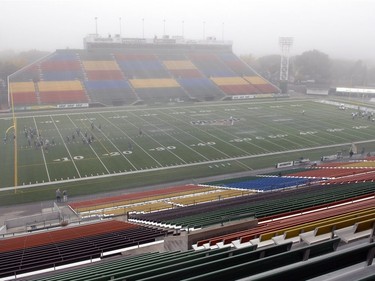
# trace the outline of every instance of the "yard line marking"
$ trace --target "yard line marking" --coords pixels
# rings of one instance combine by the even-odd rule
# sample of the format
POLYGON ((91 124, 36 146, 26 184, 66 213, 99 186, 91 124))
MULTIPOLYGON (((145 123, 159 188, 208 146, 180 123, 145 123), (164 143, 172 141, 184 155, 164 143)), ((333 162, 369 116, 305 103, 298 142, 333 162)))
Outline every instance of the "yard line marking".
MULTIPOLYGON (((87 143, 92 151, 100 162, 104 168, 107 172, 109 175, 110 173, 110 172, 106 166, 100 158, 90 143, 87 143)), ((71 122, 75 128, 78 128, 74 122, 72 120, 68 114, 67 116, 68 118, 71 122)), ((84 136, 83 134, 80 130, 80 134, 81 134, 83 138, 84 136)))
POLYGON ((81 175, 78 168, 75 163, 74 159, 71 154, 66 144, 62 135, 55 122, 52 115, 51 117, 50 115, 51 120, 52 120, 55 127, 59 135, 62 140, 63 144, 67 151, 67 153, 68 153, 71 160, 76 170, 79 177, 81 178, 81 175))
MULTIPOLYGON (((160 162, 147 152, 142 146, 138 145, 138 143, 133 140, 128 134, 119 127, 116 124, 109 120, 100 113, 99 112, 99 116, 100 116, 110 124, 122 133, 138 147, 152 159, 161 167, 163 166, 160 162)), ((101 131, 105 137, 106 137, 104 133, 101 131)), ((124 156, 125 158, 125 155, 124 156)))
MULTIPOLYGON (((51 181, 48 168, 46 161, 43 147, 42 146, 40 147, 41 149, 42 154, 45 167, 49 183, 51 181)), ((35 118, 33 117, 34 122, 37 134, 37 138, 39 139, 39 132, 37 124, 35 118)))
MULTIPOLYGON (((165 146, 154 138, 147 134, 148 133, 143 132, 143 134, 151 139, 155 142, 162 147, 164 147, 165 146)), ((167 151, 173 155, 184 163, 186 164, 187 162, 183 159, 177 155, 171 150, 167 149, 169 150, 165 150, 167 151)), ((137 118, 142 120, 148 123, 150 123, 146 121, 142 118, 136 115, 131 112, 128 113, 130 113, 137 118)), ((132 123, 128 121, 126 122, 130 123, 133 126, 137 128, 137 126, 136 126, 132 123)))
MULTIPOLYGON (((314 144, 319 144, 319 142, 313 140, 318 138, 320 136, 315 136, 315 138, 313 139, 307 139, 298 134, 299 130, 299 129, 292 127, 288 127, 288 129, 292 133, 286 132, 278 127, 280 126, 274 125, 270 122, 264 122, 263 119, 258 117, 259 118, 254 118, 253 117, 252 122, 259 124, 262 126, 266 126, 271 129, 272 133, 270 133, 271 135, 284 134, 289 134, 293 136, 298 139, 302 139, 304 142, 308 142, 314 144), (278 131, 280 133, 275 133, 278 131)), ((300 146, 300 143, 293 141, 289 138, 283 138, 283 140, 294 145, 300 146)), ((271 110, 275 113, 277 113, 278 108, 274 108, 271 110)), ((286 149, 287 148, 280 145, 277 146, 284 148, 282 149, 286 149)), ((269 141, 275 145, 276 145, 277 142, 275 142, 269 141)), ((281 109, 281 113, 285 111, 285 109, 281 109)), ((281 115, 277 115, 275 116, 279 116, 281 115)))
MULTIPOLYGON (((40 112, 36 115, 26 115, 30 112, 18 112, 17 118, 26 118, 28 119, 34 117, 43 117, 50 116, 51 112, 56 116, 66 116, 67 114, 72 115, 80 115, 84 112, 92 113, 94 109, 90 108, 81 108, 79 112, 75 109, 71 110, 67 109, 68 110, 62 110, 61 113, 57 113, 52 110, 48 110, 40 112)), ((257 101, 251 100, 253 101, 243 102, 240 104, 244 106, 265 105, 272 104, 276 102, 271 100, 261 101, 257 101)), ((319 102, 315 99, 307 98, 297 98, 292 101, 290 100, 276 101, 278 103, 307 102, 305 101, 312 102, 310 101, 319 102)), ((105 109, 95 110, 96 113, 114 113, 118 112, 123 113, 125 109, 119 109, 115 111, 113 107, 109 107, 111 108, 105 109)), ((168 107, 166 106, 159 106, 161 107, 150 108, 147 110, 157 110, 176 109, 181 110, 181 106, 168 107)), ((234 106, 233 102, 229 101, 231 102, 225 103, 215 104, 209 105, 213 107, 234 106)), ((197 105, 187 105, 183 108, 186 110, 191 108, 196 110, 197 105)), ((125 111, 140 111, 140 109, 136 108, 134 109, 128 109, 125 111)), ((3 116, 11 116, 11 114, 6 114, 3 116)), ((1 119, 6 119, 10 117, 2 117, 1 119)))
MULTIPOLYGON (((107 139, 122 157, 136 170, 138 169, 134 166, 134 165, 125 155, 111 140, 108 136, 104 134, 102 130, 98 128, 97 130, 106 138, 104 139, 107 139)), ((107 154, 111 153, 106 149, 105 150, 109 153, 107 154)), ((102 143, 100 141, 100 144, 104 147, 102 143)), ((108 173, 111 173, 108 171, 107 169, 108 173)), ((92 134, 94 134, 93 131, 92 134)), ((81 133, 82 135, 82 132, 81 133)))
MULTIPOLYGON (((209 133, 200 128, 196 128, 201 131, 219 140, 224 143, 228 144, 242 151, 247 155, 249 155, 250 154, 246 151, 233 145, 232 144, 221 139, 220 138, 209 133)), ((229 158, 231 157, 231 156, 213 146, 210 147, 229 158)), ((239 161, 237 161, 239 165, 241 165, 247 168, 248 169, 252 170, 252 168, 243 163, 239 161)), ((202 142, 204 142, 204 141, 191 134, 186 132, 187 134, 196 139, 202 142)), ((167 116, 172 118, 170 115, 163 112, 160 112, 163 114, 167 116)), ((178 120, 187 124, 187 122, 178 118, 178 120)), ((175 116, 174 118, 177 119, 175 116)), ((161 120, 163 119, 158 118, 161 120)), ((170 124, 168 123, 167 123, 168 125, 170 124)), ((189 124, 188 124, 188 125, 192 126, 189 124)), ((205 158, 207 159, 206 156, 205 158)), ((164 120, 163 122, 165 122, 164 120)), ((175 127, 174 125, 173 127, 175 127)))
MULTIPOLYGON (((207 160, 211 160, 205 156, 197 151, 193 149, 188 145, 176 138, 171 136, 172 135, 165 131, 163 132, 163 136, 166 135, 170 137, 178 142, 190 150, 194 151, 195 153, 199 155, 203 158, 207 160)), ((158 117, 154 116, 154 118, 156 118, 160 120, 166 124, 170 127, 173 127, 177 129, 178 130, 182 131, 187 134, 201 142, 205 142, 187 132, 182 130, 177 127, 170 124, 158 117)), ((155 128, 159 129, 161 128, 157 126, 142 118, 140 118, 155 128)), ((212 148, 216 149, 213 147, 212 147, 212 148)), ((185 163, 187 162, 185 161, 184 161, 185 163)))
MULTIPOLYGON (((282 146, 277 143, 271 141, 266 138, 263 138, 262 140, 263 142, 267 142, 271 144, 273 145, 271 146, 276 146, 281 148, 285 150, 286 149, 287 149, 286 147, 282 146)), ((256 147, 262 150, 269 152, 271 152, 271 151, 252 142, 247 141, 245 142, 256 147)), ((233 136, 233 135, 228 133, 228 132, 220 128, 215 128, 215 130, 217 130, 226 134, 229 134, 232 138, 233 136)), ((241 113, 239 114, 243 114, 243 110, 239 107, 239 110, 237 110, 241 113)), ((252 118, 252 122, 256 122, 253 120, 252 118)), ((233 146, 239 148, 235 145, 233 145, 233 146)), ((220 116, 221 118, 223 117, 221 116, 220 116)), ((255 116, 254 118, 256 118, 255 116)))
MULTIPOLYGON (((270 156, 274 155, 278 155, 286 153, 290 153, 306 151, 326 148, 330 148, 337 147, 345 145, 350 145, 353 143, 341 143, 339 144, 329 145, 325 145, 316 147, 299 149, 269 153, 260 154, 241 157, 237 157, 221 160, 217 160, 195 163, 179 165, 175 164, 175 165, 160 167, 152 169, 146 170, 127 171, 122 173, 112 174, 104 174, 100 176, 96 176, 84 178, 64 180, 59 181, 49 182, 38 184, 32 184, 17 186, 18 189, 27 188, 35 186, 42 186, 73 182, 75 182, 93 179, 106 178, 114 176, 120 176, 143 173, 173 169, 177 168, 190 167, 201 165, 208 165, 216 163, 249 159, 253 159, 253 158, 270 156)), ((13 190, 14 186, 6 187, 0 188, 0 192, 5 191, 13 190)), ((371 140, 361 141, 356 143, 366 143, 375 142, 375 138, 371 140)))
MULTIPOLYGON (((173 117, 195 129, 205 133, 218 140, 221 142, 233 147, 241 151, 247 155, 249 155, 248 151, 247 151, 236 146, 231 143, 224 140, 210 133, 206 130, 204 130, 201 128, 197 126, 192 126, 188 121, 187 123, 184 119, 173 117)), ((212 147, 216 150, 223 154, 227 157, 230 156, 216 148, 212 147)), ((224 134, 228 134, 226 131, 218 128, 216 128, 214 129, 226 133, 224 134)), ((170 115, 164 112, 161 112, 165 115, 172 118, 170 115)), ((263 148, 260 149, 268 151, 267 150, 263 148)), ((251 143, 252 145, 256 146, 255 144, 251 143)), ((192 135, 190 135, 196 138, 198 138, 192 135)), ((194 119, 189 116, 190 118, 194 120, 194 119)))
MULTIPOLYGON (((128 163, 136 170, 138 169, 136 167, 124 154, 112 141, 107 135, 105 135, 101 129, 98 129, 104 137, 104 138, 108 140, 111 144, 128 163)), ((110 152, 105 148, 105 149, 108 153, 109 156, 110 152)), ((100 143, 104 148, 104 146, 100 141, 100 143)), ((93 132, 92 134, 94 134, 93 132)))
POLYGON ((101 163, 107 172, 107 173, 111 173, 110 172, 106 166, 96 152, 93 148, 91 144, 89 144, 90 147, 93 152, 101 163))

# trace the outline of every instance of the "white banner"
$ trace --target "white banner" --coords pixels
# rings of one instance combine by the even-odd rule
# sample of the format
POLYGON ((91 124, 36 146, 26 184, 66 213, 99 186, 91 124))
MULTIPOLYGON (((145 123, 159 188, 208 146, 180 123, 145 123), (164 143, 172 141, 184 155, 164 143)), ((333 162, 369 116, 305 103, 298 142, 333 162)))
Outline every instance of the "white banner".
POLYGON ((89 106, 89 104, 87 103, 80 103, 76 104, 61 104, 57 105, 57 108, 65 109, 66 108, 88 108, 89 106))
POLYGON ((232 97, 233 100, 237 100, 248 99, 252 99, 256 96, 252 95, 236 95, 232 97))
POLYGON ((287 161, 289 162, 284 162, 278 163, 276 164, 276 168, 280 168, 289 167, 293 166, 294 162, 292 161, 287 161))
POLYGON ((337 155, 333 155, 323 156, 321 157, 321 161, 331 161, 336 160, 338 159, 338 155, 336 154, 337 155))

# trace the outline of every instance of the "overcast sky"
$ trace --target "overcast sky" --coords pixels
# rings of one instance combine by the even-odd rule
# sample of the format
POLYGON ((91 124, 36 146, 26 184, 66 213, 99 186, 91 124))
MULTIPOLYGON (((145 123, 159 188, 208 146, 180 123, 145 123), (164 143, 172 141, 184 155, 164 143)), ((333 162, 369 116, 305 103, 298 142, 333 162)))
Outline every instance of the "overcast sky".
POLYGON ((279 37, 294 37, 294 44, 290 55, 298 55, 305 51, 315 49, 329 54, 331 58, 370 59, 375 61, 375 0, 0 0, 0 50, 13 49, 17 51, 26 51, 32 49, 51 52, 57 49, 72 48, 83 48, 83 37, 97 30, 102 37, 121 33, 123 37, 142 37, 143 27, 145 38, 160 37, 164 33, 170 35, 183 35, 190 39, 202 39, 204 35, 232 41, 234 52, 239 55, 251 54, 257 57, 270 54, 280 54, 280 48, 278 43, 279 37))

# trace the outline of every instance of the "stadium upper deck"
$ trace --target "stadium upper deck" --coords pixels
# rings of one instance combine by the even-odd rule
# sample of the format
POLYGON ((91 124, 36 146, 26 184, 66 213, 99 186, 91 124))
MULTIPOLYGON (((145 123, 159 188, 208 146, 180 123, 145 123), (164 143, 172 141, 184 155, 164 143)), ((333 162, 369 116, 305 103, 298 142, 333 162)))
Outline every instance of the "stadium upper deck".
POLYGON ((232 52, 232 44, 228 41, 216 41, 213 37, 202 41, 186 40, 180 37, 172 38, 167 37, 148 39, 112 37, 103 38, 96 35, 92 35, 85 38, 83 50, 57 50, 53 53, 9 76, 9 107, 13 105, 16 110, 29 109, 79 107, 118 105, 127 105, 141 103, 149 104, 176 101, 206 101, 226 99, 248 99, 257 97, 271 97, 275 94, 281 93, 279 89, 261 77, 232 52))

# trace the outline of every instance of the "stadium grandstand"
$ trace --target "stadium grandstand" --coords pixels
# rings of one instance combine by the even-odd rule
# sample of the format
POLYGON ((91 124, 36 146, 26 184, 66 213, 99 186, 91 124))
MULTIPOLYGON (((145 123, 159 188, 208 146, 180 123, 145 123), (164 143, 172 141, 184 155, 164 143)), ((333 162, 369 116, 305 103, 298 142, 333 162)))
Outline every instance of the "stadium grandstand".
MULTIPOLYGON (((344 159, 335 155, 314 162, 302 157, 295 161, 281 162, 261 173, 248 163, 258 161, 257 154, 276 157, 269 161, 285 160, 274 156, 315 148, 325 152, 324 148, 348 146, 347 139, 326 143, 327 138, 345 129, 335 128, 317 139, 323 143, 310 141, 309 136, 317 133, 318 128, 305 131, 315 116, 331 115, 333 105, 326 105, 326 112, 316 110, 321 104, 315 103, 305 115, 305 101, 298 100, 298 104, 280 101, 285 105, 263 102, 245 107, 231 115, 235 108, 219 108, 212 116, 208 107, 191 113, 208 119, 189 119, 182 110, 171 112, 171 121, 181 114, 181 123, 169 123, 155 114, 140 113, 157 121, 156 125, 133 114, 134 122, 128 121, 124 127, 125 134, 121 136, 117 123, 106 122, 105 114, 97 121, 89 110, 66 115, 67 123, 45 114, 21 113, 18 121, 12 127, 8 113, 3 126, 8 130, 14 129, 15 134, 4 137, 3 151, 15 152, 14 169, 8 171, 35 175, 35 179, 13 184, 4 184, 4 191, 22 196, 29 196, 28 190, 45 194, 56 188, 56 200, 51 208, 44 208, 41 213, 18 216, 23 212, 16 208, 0 227, 0 280, 48 281, 161 280, 368 280, 374 279, 375 231, 375 157, 356 153, 344 159), (180 167, 199 165, 196 169, 181 172, 187 179, 174 185, 165 182, 178 181, 178 177, 155 182, 156 175, 176 174, 180 167), (202 129, 195 124, 215 124, 227 139, 226 146, 215 146, 221 139, 215 135, 214 126, 202 129), (51 139, 51 145, 31 146, 32 135, 41 140, 42 134, 51 139), (83 184, 91 176, 94 180, 87 183, 85 193, 76 193, 72 184, 83 184), (273 124, 263 137, 251 123, 258 121, 258 128, 273 124), (41 166, 45 166, 48 181, 37 177, 41 166), (218 171, 203 176, 194 173, 205 168, 218 171), (129 179, 142 183, 126 189, 125 182, 129 179), (172 139, 188 151, 179 155, 172 139), (122 189, 104 189, 115 184, 116 175, 122 189), (284 123, 295 125, 299 118, 302 123, 291 131, 284 123), (72 198, 60 194, 67 186, 72 198), (287 140, 287 134, 298 134, 298 138, 287 140), (62 169, 74 172, 62 178, 62 169), (174 140, 174 135, 183 135, 186 130, 190 134, 174 140), (52 185, 41 191, 34 191, 48 184, 52 185), (250 144, 258 151, 250 154, 250 144), (95 166, 95 156, 100 163, 100 169, 95 166), (121 160, 132 168, 121 167, 121 160), (134 179, 125 177, 128 173, 135 175, 134 179), (43 161, 36 164, 41 152, 43 161), (36 115, 42 115, 43 119, 36 121, 36 115), (249 159, 243 165, 238 159, 249 159), (16 139, 17 125, 21 134, 16 139), (199 137, 193 134, 194 129, 200 133, 199 137), (167 152, 174 160, 169 162, 167 152), (51 174, 59 175, 60 181, 51 174), (255 114, 251 120, 250 110, 255 114)), ((14 111, 46 109, 61 109, 186 102, 237 100, 242 107, 245 100, 281 97, 280 89, 259 75, 232 52, 232 42, 209 38, 205 40, 187 40, 181 37, 168 37, 147 39, 89 35, 84 39, 84 49, 58 50, 8 76, 8 90, 0 83, 0 97, 7 97, 7 105, 14 111)), ((348 115, 336 123, 358 122, 357 128, 372 130, 365 119, 358 120, 348 115)), ((127 116, 120 112, 107 118, 122 119, 127 116)), ((345 111, 335 110, 336 116, 344 116, 345 111)), ((358 139, 363 145, 374 140, 358 139)), ((316 123, 325 125, 325 118, 316 123)))
POLYGON ((146 39, 134 38, 108 37, 104 38, 97 35, 89 35, 84 40, 84 50, 72 49, 58 50, 10 75, 8 79, 8 94, 9 106, 14 106, 15 110, 30 109, 61 108, 145 104, 151 104, 167 102, 200 101, 211 101, 229 99, 248 99, 274 96, 280 94, 280 90, 260 76, 232 52, 232 43, 228 41, 221 41, 211 38, 204 40, 188 40, 181 37, 169 37, 146 39))
POLYGON ((2 235, 0 247, 0 276, 1 280, 159 280, 243 280, 316 280, 371 280, 374 274, 374 231, 375 227, 373 171, 374 164, 373 156, 361 161, 333 162, 284 171, 282 176, 272 173, 242 178, 237 178, 203 184, 174 186, 162 189, 74 202, 67 205, 80 219, 67 222, 67 218, 62 218, 67 225, 56 224, 45 231, 45 224, 34 225, 27 233, 10 233, 2 235), (319 171, 324 171, 324 176, 317 177, 319 171))

